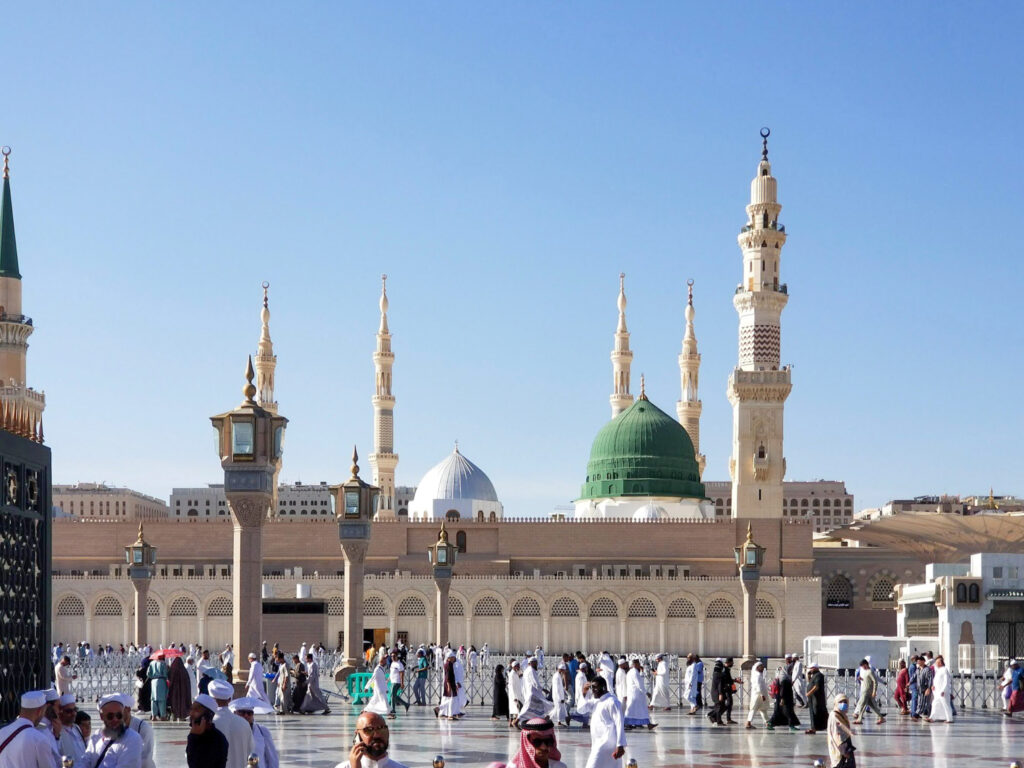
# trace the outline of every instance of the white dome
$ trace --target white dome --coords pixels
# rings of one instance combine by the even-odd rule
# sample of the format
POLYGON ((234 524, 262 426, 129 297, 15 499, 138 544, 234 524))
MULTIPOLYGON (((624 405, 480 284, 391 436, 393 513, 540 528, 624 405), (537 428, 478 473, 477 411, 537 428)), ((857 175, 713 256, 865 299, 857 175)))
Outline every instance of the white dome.
POLYGON ((662 520, 668 517, 666 510, 662 507, 656 506, 652 501, 633 512, 632 521, 662 520))
POLYGON ((492 511, 501 516, 501 506, 494 486, 483 470, 461 454, 457 446, 451 454, 425 474, 417 487, 410 509, 410 516, 416 518, 442 516, 449 510, 459 511, 462 516, 478 516, 480 510, 488 514, 492 511))

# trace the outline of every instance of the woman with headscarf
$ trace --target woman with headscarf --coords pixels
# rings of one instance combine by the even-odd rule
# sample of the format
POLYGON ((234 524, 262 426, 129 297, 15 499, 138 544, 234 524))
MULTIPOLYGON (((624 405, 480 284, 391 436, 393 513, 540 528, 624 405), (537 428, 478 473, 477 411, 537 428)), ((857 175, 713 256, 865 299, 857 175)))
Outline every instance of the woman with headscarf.
POLYGON ((835 699, 832 711, 828 720, 827 729, 830 763, 832 768, 855 768, 854 747, 852 743, 852 730, 847 713, 849 704, 846 694, 839 694, 835 699))
POLYGON ((138 691, 137 696, 138 705, 137 710, 141 712, 149 712, 151 709, 151 687, 148 683, 148 678, 147 674, 150 661, 149 657, 144 657, 139 668, 136 673, 138 691))
POLYGON ((509 715, 509 702, 507 690, 507 682, 503 664, 498 664, 495 669, 493 684, 493 691, 492 720, 508 719, 509 715))
POLYGON ((180 722, 188 718, 193 698, 192 693, 192 682, 181 656, 173 658, 168 677, 168 692, 167 697, 168 709, 175 720, 180 722))
POLYGON ((775 700, 775 706, 770 725, 777 726, 788 725, 791 731, 797 731, 800 722, 795 713, 794 706, 794 700, 792 680, 785 666, 778 666, 775 678, 776 689, 775 700))
POLYGON ((804 733, 814 735, 817 731, 826 729, 828 720, 827 703, 825 689, 825 678, 817 663, 812 663, 808 670, 808 682, 806 693, 810 714, 811 721, 810 728, 804 733))
POLYGON ((547 718, 532 718, 523 725, 520 740, 520 748, 507 764, 507 768, 566 768, 565 764, 560 761, 561 755, 557 747, 557 742, 553 722, 547 718))
POLYGON ((442 679, 443 685, 441 703, 435 713, 439 718, 451 720, 456 718, 457 712, 457 704, 459 693, 455 672, 456 655, 450 651, 444 662, 442 679))

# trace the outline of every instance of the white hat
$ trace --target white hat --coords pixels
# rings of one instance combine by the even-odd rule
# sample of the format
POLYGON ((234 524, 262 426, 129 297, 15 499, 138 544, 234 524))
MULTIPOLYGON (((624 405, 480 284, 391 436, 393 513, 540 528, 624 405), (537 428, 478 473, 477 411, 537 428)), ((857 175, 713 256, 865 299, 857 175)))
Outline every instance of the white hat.
POLYGON ((109 694, 99 699, 98 708, 100 710, 109 704, 113 703, 123 707, 123 705, 120 698, 121 694, 117 693, 109 694))
POLYGON ((273 712, 273 709, 261 700, 254 697, 246 696, 231 701, 228 706, 232 712, 243 711, 251 711, 257 714, 269 714, 273 712))
POLYGON ((511 667, 516 667, 520 666, 520 664, 519 660, 515 659, 513 659, 510 664, 511 667))
POLYGON ((251 653, 248 654, 248 659, 257 659, 257 655, 256 654, 251 652, 251 653))
POLYGON ((121 693, 119 694, 113 694, 119 702, 125 707, 130 709, 130 708, 134 707, 135 703, 134 697, 126 694, 121 693))
POLYGON ((21 697, 21 707, 25 709, 35 709, 45 706, 46 702, 46 697, 44 691, 26 691, 21 697))
POLYGON ((214 680, 209 684, 208 689, 209 694, 215 699, 220 700, 226 700, 231 699, 234 693, 234 689, 232 685, 225 681, 219 680, 214 680))
POLYGON ((786 659, 792 659, 793 655, 790 653, 786 653, 784 657, 786 659))
POLYGON ((61 706, 65 706, 76 703, 76 698, 75 694, 71 693, 67 693, 60 697, 59 702, 61 706))
POLYGON ((808 669, 818 669, 820 668, 818 663, 817 662, 813 662, 809 665, 808 669))
POLYGON ((60 695, 55 688, 48 688, 43 691, 45 698, 46 703, 54 702, 59 701, 60 695))
POLYGON ((215 713, 218 710, 219 706, 215 700, 209 695, 199 693, 194 700, 194 701, 210 711, 211 713, 215 713))
POLYGON ((560 662, 557 666, 557 670, 562 670, 567 669, 567 665, 564 662, 560 662))

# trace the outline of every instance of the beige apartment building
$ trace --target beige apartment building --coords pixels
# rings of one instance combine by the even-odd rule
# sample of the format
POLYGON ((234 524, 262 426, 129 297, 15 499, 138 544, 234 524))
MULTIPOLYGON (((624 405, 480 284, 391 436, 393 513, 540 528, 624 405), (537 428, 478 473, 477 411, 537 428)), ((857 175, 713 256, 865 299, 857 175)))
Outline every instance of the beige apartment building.
MULTIPOLYGON (((783 517, 807 519, 812 522, 814 533, 824 533, 852 522, 854 513, 854 495, 848 492, 843 481, 817 480, 813 481, 786 481, 782 483, 783 517)), ((732 482, 708 481, 705 485, 707 494, 714 504, 716 517, 732 517, 732 482)))
POLYGON ((167 504, 162 500, 128 488, 112 487, 102 483, 79 483, 72 485, 53 485, 52 490, 53 506, 63 515, 87 519, 92 518, 127 520, 162 519, 168 517, 169 512, 167 504))

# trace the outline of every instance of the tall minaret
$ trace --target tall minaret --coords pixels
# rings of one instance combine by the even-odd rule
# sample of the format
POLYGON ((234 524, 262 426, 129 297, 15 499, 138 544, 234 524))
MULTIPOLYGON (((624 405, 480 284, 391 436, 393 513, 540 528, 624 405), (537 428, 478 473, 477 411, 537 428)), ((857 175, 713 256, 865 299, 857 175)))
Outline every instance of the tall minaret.
POLYGON ((9 147, 3 147, 2 202, 0 209, 0 429, 7 431, 39 443, 43 442, 42 414, 45 407, 45 395, 27 386, 26 373, 27 340, 34 330, 32 320, 22 314, 22 285, 18 259, 9 175, 9 147))
POLYGON ((620 289, 617 301, 618 309, 618 322, 611 359, 613 366, 613 392, 610 398, 612 414, 613 418, 631 405, 634 399, 630 392, 630 368, 633 354, 629 348, 629 334, 627 330, 625 314, 626 300, 624 289, 625 273, 620 273, 620 289))
POLYGON ((777 221, 781 206, 777 201, 777 181, 771 174, 767 148, 768 128, 761 130, 763 141, 762 157, 751 185, 751 202, 746 208, 748 220, 737 239, 743 254, 743 281, 737 288, 733 301, 739 316, 739 363, 728 380, 728 398, 733 407, 733 439, 730 463, 733 515, 737 517, 777 518, 782 516, 782 485, 787 467, 783 452, 783 421, 784 403, 791 390, 791 372, 788 366, 780 368, 780 315, 788 300, 787 285, 780 283, 780 253, 786 239, 785 228, 777 221))
POLYGON ((680 424, 686 429, 694 448, 701 476, 706 464, 706 457, 700 453, 700 418, 702 411, 702 403, 698 396, 699 369, 701 357, 697 350, 697 341, 694 330, 693 279, 687 281, 688 289, 688 302, 685 310, 686 328, 682 344, 682 351, 678 358, 681 377, 681 398, 677 403, 677 413, 680 424))
POLYGON ((376 378, 375 391, 372 401, 374 409, 374 450, 368 458, 373 470, 374 485, 380 488, 376 513, 377 518, 392 518, 396 516, 394 476, 399 457, 394 453, 393 436, 393 414, 395 399, 392 393, 392 370, 394 358, 391 348, 391 337, 388 326, 387 313, 389 305, 386 290, 387 275, 382 275, 382 291, 379 303, 381 315, 380 325, 377 334, 377 345, 373 357, 376 378))
POLYGON ((262 408, 276 415, 278 411, 278 406, 274 396, 274 378, 277 361, 270 335, 269 324, 270 316, 268 295, 269 283, 263 282, 263 306, 261 312, 261 334, 257 352, 254 361, 255 365, 257 390, 256 401, 262 408))

